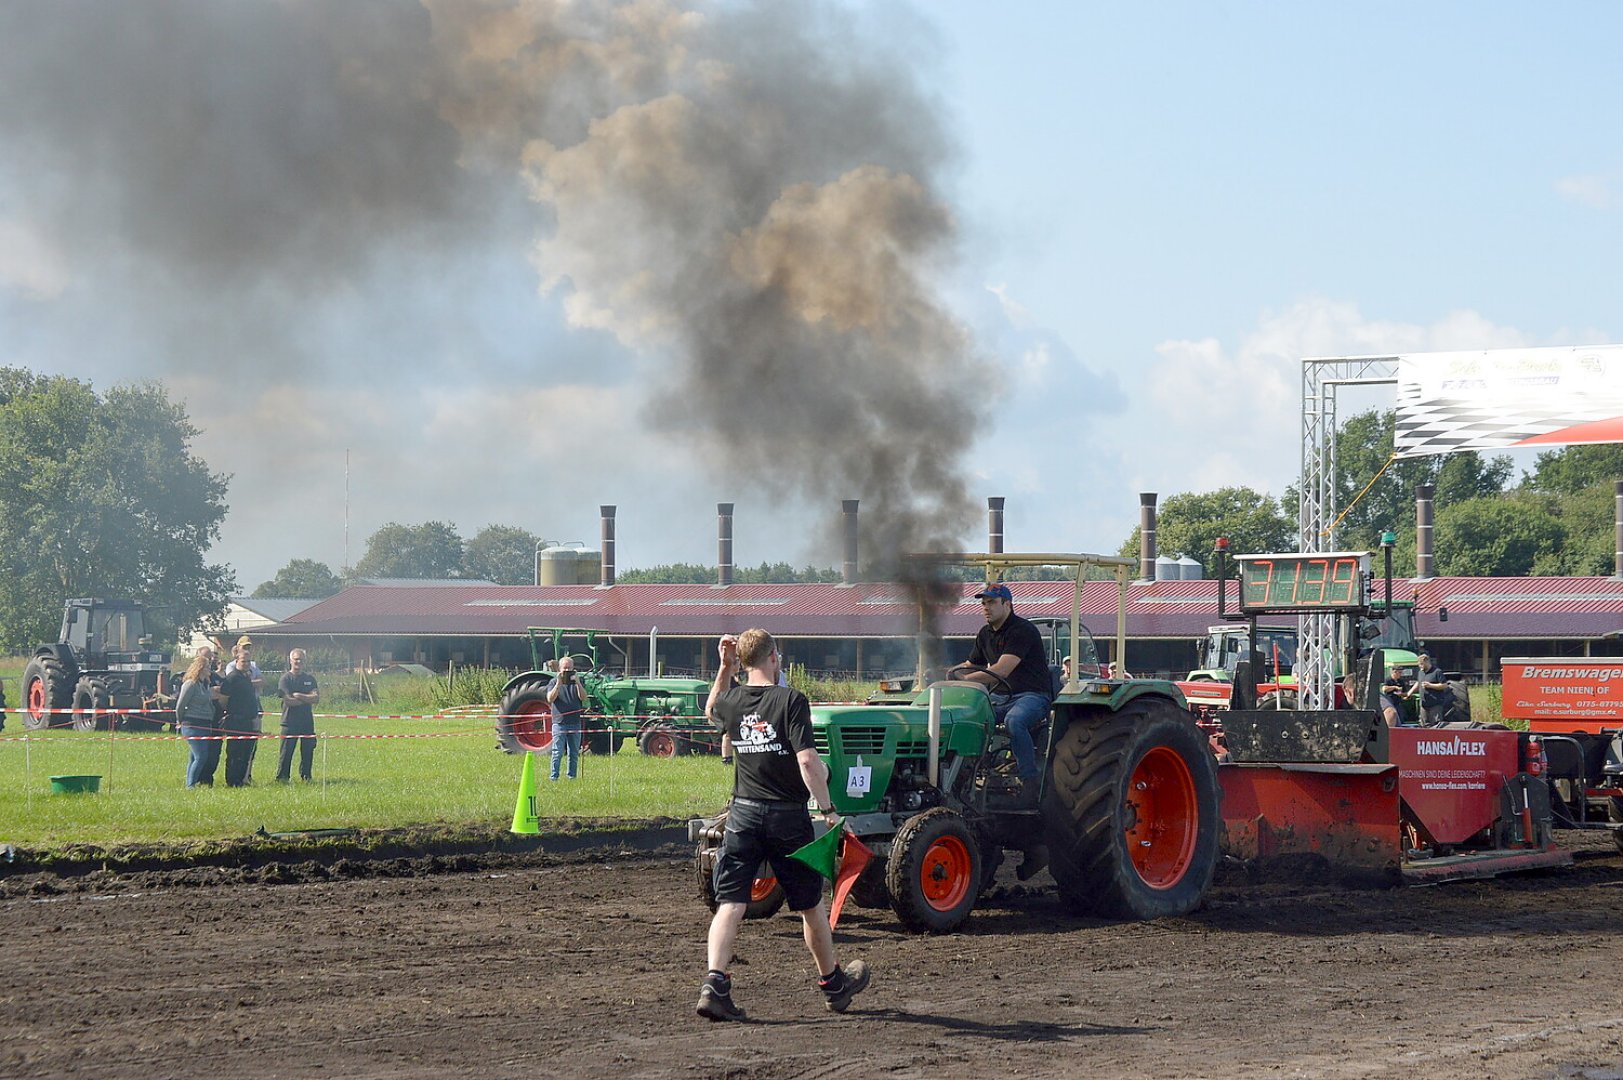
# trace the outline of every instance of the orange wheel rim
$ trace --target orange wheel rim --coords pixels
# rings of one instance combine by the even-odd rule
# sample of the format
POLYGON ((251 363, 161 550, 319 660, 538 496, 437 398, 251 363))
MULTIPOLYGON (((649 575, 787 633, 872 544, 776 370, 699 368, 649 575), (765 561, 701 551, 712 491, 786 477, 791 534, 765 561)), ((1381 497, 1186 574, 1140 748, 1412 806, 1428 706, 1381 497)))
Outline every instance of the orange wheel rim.
POLYGON ((761 876, 754 879, 751 891, 751 902, 760 902, 768 899, 777 887, 778 883, 775 876, 761 876))
POLYGON ((539 750, 548 748, 552 740, 551 721, 551 706, 544 701, 532 700, 519 705, 511 720, 511 735, 526 750, 539 750))
POLYGON ((920 871, 920 889, 926 901, 932 909, 943 912, 952 910, 962 902, 969 892, 972 860, 968 846, 957 836, 945 836, 936 840, 926 851, 920 871))
POLYGON ((28 686, 28 711, 37 722, 46 715, 46 692, 43 680, 36 679, 28 686))
POLYGON ((1193 776, 1183 757, 1167 747, 1155 747, 1145 754, 1132 772, 1126 798, 1129 824, 1125 831, 1125 839, 1133 866, 1146 885, 1156 889, 1172 888, 1184 878, 1191 865, 1199 831, 1198 796, 1193 776))

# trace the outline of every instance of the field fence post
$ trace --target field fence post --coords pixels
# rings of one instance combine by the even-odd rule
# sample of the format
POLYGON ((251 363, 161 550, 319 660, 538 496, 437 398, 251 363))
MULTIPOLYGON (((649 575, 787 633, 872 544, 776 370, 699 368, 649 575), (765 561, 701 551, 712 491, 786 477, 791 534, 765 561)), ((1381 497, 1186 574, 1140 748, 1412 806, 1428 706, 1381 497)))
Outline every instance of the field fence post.
POLYGON ((117 718, 110 712, 105 715, 108 726, 108 758, 106 791, 110 794, 113 788, 114 741, 117 725, 117 718))
POLYGON ((30 733, 25 730, 23 738, 25 753, 25 783, 27 791, 27 807, 32 811, 33 793, 33 788, 31 764, 31 744, 30 733))

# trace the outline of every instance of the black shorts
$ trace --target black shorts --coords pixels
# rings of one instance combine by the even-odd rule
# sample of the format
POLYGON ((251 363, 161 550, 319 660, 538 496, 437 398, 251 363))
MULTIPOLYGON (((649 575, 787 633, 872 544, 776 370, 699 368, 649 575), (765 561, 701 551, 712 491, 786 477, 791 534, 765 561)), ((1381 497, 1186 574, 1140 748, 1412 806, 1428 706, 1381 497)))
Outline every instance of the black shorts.
POLYGON ((813 829, 808 811, 804 806, 764 806, 734 800, 729 809, 722 848, 715 865, 713 880, 717 903, 747 903, 751 898, 752 886, 764 861, 784 890, 790 910, 799 912, 814 908, 822 899, 824 880, 821 874, 797 860, 788 858, 789 854, 813 840, 813 829))

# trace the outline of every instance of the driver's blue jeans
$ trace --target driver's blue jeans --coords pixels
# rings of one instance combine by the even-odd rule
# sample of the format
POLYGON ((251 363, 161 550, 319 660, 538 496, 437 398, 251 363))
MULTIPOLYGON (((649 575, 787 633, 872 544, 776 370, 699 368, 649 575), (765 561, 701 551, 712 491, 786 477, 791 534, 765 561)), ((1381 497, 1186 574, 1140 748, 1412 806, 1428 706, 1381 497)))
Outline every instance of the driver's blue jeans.
POLYGON ((1046 717, 1050 709, 1051 701, 1047 695, 1037 692, 1024 692, 1011 696, 993 693, 992 702, 994 716, 1005 724, 1009 734, 1010 746, 1016 760, 1019 775, 1022 780, 1032 780, 1039 776, 1032 732, 1046 717))

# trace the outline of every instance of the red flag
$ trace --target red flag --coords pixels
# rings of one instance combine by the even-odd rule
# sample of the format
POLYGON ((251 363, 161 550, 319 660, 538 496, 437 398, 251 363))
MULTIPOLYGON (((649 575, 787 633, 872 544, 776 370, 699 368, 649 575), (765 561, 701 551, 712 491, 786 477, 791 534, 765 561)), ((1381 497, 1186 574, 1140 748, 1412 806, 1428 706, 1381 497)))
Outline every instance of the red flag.
POLYGON ((830 910, 830 929, 835 929, 845 901, 856 881, 876 855, 853 834, 848 831, 843 835, 840 863, 834 882, 833 898, 830 910))

